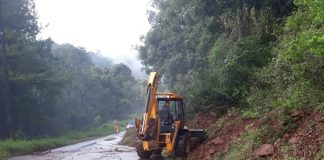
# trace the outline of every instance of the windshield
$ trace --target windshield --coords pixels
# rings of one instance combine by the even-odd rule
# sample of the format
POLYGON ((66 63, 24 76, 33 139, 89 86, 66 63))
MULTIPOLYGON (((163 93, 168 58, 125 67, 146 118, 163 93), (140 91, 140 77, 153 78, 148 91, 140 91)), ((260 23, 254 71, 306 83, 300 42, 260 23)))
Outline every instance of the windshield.
MULTIPOLYGON (((183 105, 183 101, 181 100, 168 100, 169 104, 169 106, 171 113, 176 120, 183 119, 184 119, 183 105)), ((166 100, 158 100, 158 101, 159 110, 163 109, 162 108, 165 104, 166 100)))

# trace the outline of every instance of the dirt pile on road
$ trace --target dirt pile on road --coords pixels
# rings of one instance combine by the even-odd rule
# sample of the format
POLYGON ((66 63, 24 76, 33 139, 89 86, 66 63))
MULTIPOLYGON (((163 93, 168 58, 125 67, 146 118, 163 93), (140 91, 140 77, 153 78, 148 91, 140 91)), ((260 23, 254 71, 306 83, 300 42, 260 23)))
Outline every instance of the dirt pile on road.
POLYGON ((137 133, 137 129, 135 128, 130 128, 128 129, 127 129, 125 134, 122 139, 121 142, 118 143, 121 145, 126 145, 131 147, 135 147, 136 146, 138 142, 137 133))

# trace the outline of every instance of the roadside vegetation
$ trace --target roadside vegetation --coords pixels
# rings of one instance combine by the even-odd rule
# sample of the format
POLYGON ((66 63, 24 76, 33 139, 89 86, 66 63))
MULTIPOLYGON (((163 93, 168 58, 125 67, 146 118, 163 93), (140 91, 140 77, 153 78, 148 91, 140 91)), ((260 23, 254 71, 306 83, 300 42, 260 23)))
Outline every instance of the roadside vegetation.
MULTIPOLYGON (((0 142, 0 159, 17 155, 21 155, 28 154, 36 152, 40 152, 56 148, 63 146, 72 144, 105 136, 116 133, 112 122, 108 122, 96 127, 93 127, 85 131, 75 131, 67 133, 61 136, 55 137, 45 137, 31 140, 23 139, 11 140, 13 139, 5 140, 0 142)), ((126 125, 128 121, 126 120, 120 122, 120 127, 122 131, 125 130, 126 125)))
POLYGON ((264 1, 245 1, 235 0, 231 1, 221 0, 212 1, 198 0, 169 0, 165 1, 155 0, 154 5, 159 12, 151 11, 149 15, 152 28, 144 38, 144 45, 138 47, 141 59, 148 70, 160 71, 164 81, 172 91, 179 92, 186 97, 194 112, 203 112, 225 108, 244 108, 251 107, 249 114, 255 115, 275 108, 290 109, 312 109, 317 108, 323 111, 324 69, 324 44, 323 40, 324 24, 323 12, 324 8, 323 1, 304 0, 264 1))

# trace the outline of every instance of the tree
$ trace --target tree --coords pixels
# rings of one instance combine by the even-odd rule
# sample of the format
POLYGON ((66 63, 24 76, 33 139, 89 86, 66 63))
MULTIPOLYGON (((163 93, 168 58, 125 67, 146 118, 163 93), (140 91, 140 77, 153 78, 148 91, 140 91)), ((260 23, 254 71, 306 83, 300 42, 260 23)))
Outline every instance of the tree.
POLYGON ((144 38, 144 45, 138 47, 140 55, 139 56, 147 71, 152 70, 158 71, 163 75, 165 82, 169 85, 170 89, 184 94, 195 107, 200 108, 214 104, 229 105, 246 104, 246 99, 249 94, 252 79, 254 78, 257 70, 267 65, 273 56, 272 52, 283 29, 283 22, 292 11, 294 6, 290 0, 280 1, 256 1, 234 0, 230 1, 226 0, 192 0, 188 1, 178 0, 154 0, 153 5, 159 12, 150 12, 149 18, 152 28, 144 38))
POLYGON ((2 99, 3 104, 1 104, 4 108, 4 112, 6 125, 6 129, 1 128, 8 131, 7 135, 12 138, 13 136, 13 130, 12 125, 13 121, 12 116, 12 100, 11 85, 10 77, 11 73, 10 60, 25 53, 25 50, 29 50, 32 48, 24 47, 24 45, 32 45, 33 41, 36 39, 36 35, 39 31, 39 27, 37 25, 36 16, 33 2, 28 0, 15 0, 11 1, 1 0, 0 3, 0 26, 1 59, 1 75, 2 93, 3 101, 2 99))
POLYGON ((324 8, 323 3, 319 1, 303 0, 296 0, 295 3, 298 8, 293 15, 289 16, 285 24, 284 31, 276 48, 276 54, 269 66, 259 71, 256 82, 256 85, 252 93, 251 103, 254 104, 270 107, 297 108, 312 108, 319 107, 323 110, 324 71, 324 22, 323 12, 324 8))
POLYGON ((135 110, 142 100, 138 97, 142 96, 136 93, 142 87, 137 87, 138 82, 134 78, 129 67, 123 64, 112 65, 109 61, 98 62, 98 58, 93 58, 93 54, 80 47, 75 47, 69 44, 58 45, 49 39, 44 40, 35 38, 41 29, 37 23, 37 16, 35 12, 34 4, 32 0, 0 0, 0 88, 0 138, 22 138, 26 139, 38 137, 59 135, 72 130, 84 130, 104 122, 117 118, 125 118, 135 110), (94 63, 101 63, 98 68, 94 63))

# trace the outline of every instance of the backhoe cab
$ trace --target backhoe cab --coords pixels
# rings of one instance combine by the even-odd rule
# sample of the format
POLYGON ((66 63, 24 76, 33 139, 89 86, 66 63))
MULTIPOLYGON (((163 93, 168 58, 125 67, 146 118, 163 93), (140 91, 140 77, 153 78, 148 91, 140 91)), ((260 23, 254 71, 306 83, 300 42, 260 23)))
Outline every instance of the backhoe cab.
POLYGON ((153 152, 156 154, 160 154, 162 150, 169 154, 184 157, 193 149, 199 144, 206 139, 206 135, 203 129, 190 129, 185 126, 185 106, 183 101, 183 97, 174 93, 157 93, 158 79, 158 74, 155 72, 151 72, 149 78, 147 89, 147 95, 145 111, 142 120, 137 119, 135 120, 138 131, 138 137, 141 142, 140 142, 136 148, 138 156, 145 159, 149 158, 153 152))

